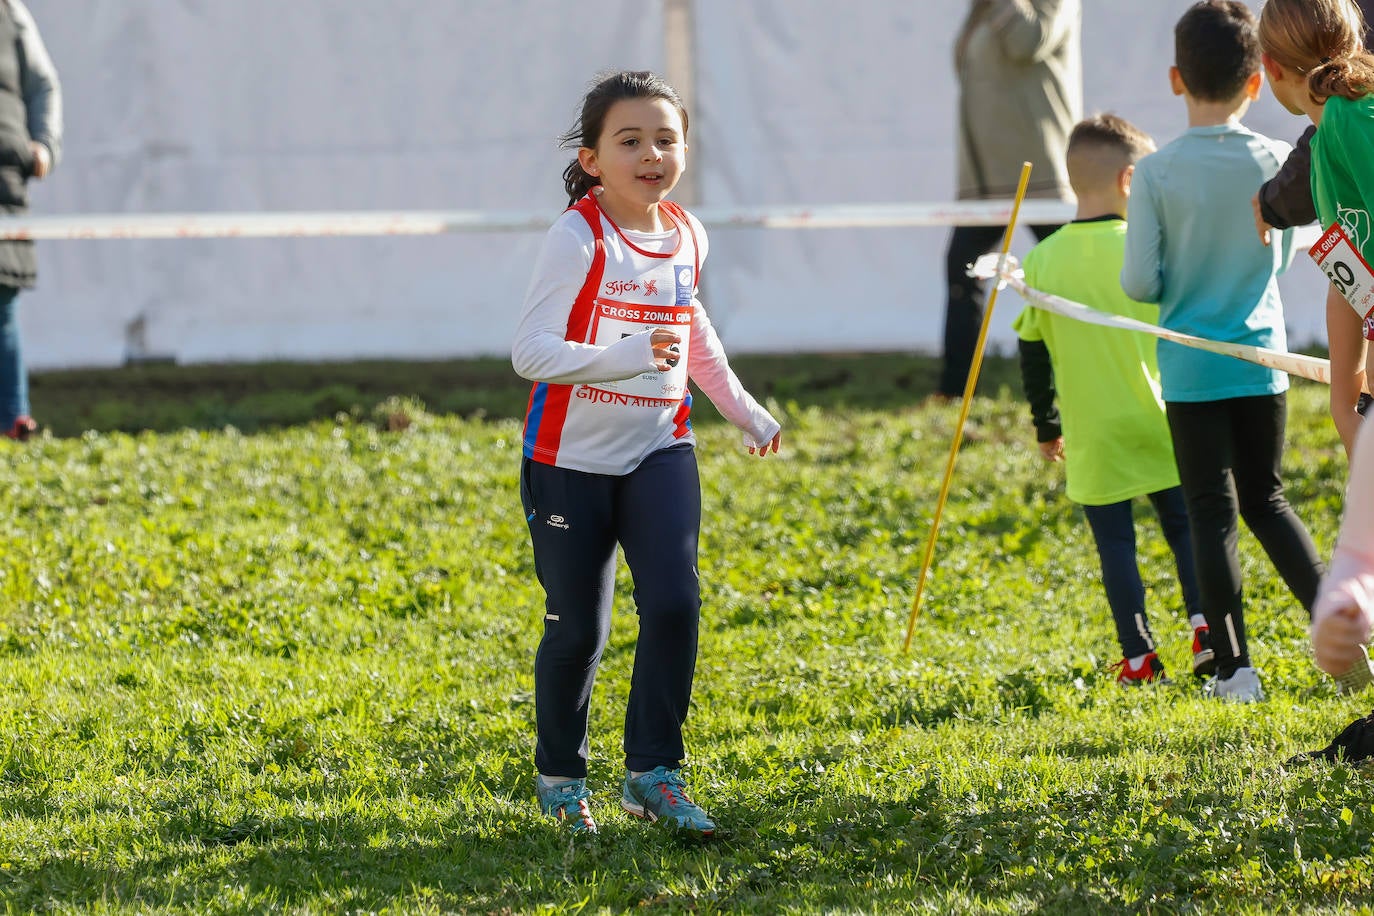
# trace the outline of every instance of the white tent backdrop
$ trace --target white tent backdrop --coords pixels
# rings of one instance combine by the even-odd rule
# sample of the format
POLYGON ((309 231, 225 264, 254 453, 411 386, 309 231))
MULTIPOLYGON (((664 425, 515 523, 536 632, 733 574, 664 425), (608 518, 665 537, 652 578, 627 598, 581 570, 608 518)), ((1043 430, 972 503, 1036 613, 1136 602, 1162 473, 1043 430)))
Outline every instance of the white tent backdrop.
MULTIPOLYGON (((50 180, 33 185, 34 214, 240 210, 546 209, 552 218, 563 205, 560 174, 569 154, 555 148, 591 76, 606 67, 663 68, 663 16, 659 3, 627 0, 429 0, 200 3, 180 0, 28 0, 63 79, 67 126, 65 160, 50 180)), ((40 242, 40 288, 20 299, 28 357, 38 367, 113 365, 131 356, 170 356, 184 362, 375 357, 431 358, 504 353, 508 350, 538 233, 395 238, 40 242)), ((958 0, 873 0, 841 7, 819 0, 695 0, 696 93, 690 139, 703 206, 945 201, 954 187, 954 87, 949 50, 964 4, 958 0)), ((703 281, 706 300, 732 352, 937 349, 942 321, 945 229, 776 230, 716 229, 703 281)), ((1166 88, 1173 22, 1188 1, 1091 0, 1085 4, 1084 70, 1087 110, 1115 110, 1164 140, 1183 129, 1183 107, 1166 88)), ((1322 288, 1314 266, 1301 262, 1285 281, 1291 337, 1297 344, 1322 338, 1322 288)), ((1266 97, 1246 121, 1257 130, 1291 139, 1303 126, 1266 97)), ((1006 295, 994 323, 994 341, 1006 346, 1019 300, 1006 295)))

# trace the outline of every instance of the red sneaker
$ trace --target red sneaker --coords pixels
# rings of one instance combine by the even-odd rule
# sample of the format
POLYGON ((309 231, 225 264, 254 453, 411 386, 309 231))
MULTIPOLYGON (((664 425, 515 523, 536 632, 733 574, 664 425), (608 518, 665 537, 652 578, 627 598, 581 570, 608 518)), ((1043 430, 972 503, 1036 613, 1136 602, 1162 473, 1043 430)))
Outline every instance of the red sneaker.
POLYGON ((35 421, 26 414, 17 418, 12 428, 4 433, 5 436, 20 441, 26 441, 32 437, 36 432, 38 427, 35 421))
POLYGON ((1195 676, 1201 678, 1211 677, 1215 672, 1215 658, 1210 639, 1210 630, 1208 626, 1204 625, 1194 629, 1194 636, 1192 646, 1192 669, 1195 676))
POLYGON ((1158 681, 1163 682, 1167 680, 1163 666, 1156 653, 1150 652, 1144 658, 1138 667, 1132 667, 1129 660, 1124 658, 1110 669, 1117 672, 1117 683, 1122 686, 1137 686, 1158 681))

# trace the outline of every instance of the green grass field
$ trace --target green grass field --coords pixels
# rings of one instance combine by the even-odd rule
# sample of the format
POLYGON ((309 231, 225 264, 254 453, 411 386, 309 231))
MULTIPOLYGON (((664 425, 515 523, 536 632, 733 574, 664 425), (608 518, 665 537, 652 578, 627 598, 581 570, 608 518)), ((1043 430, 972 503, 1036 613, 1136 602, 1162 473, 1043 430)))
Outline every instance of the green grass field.
MULTIPOLYGON (((1139 526, 1153 620, 1175 682, 1156 689, 1120 690, 1106 669, 1117 653, 1087 526, 1064 497, 1061 472, 1040 462, 1008 362, 991 363, 959 466, 911 653, 901 641, 958 407, 917 408, 934 372, 924 359, 852 356, 737 361, 750 387, 771 397, 785 424, 784 454, 761 461, 742 452, 735 433, 704 409, 698 423, 707 512, 701 566, 705 603, 687 769, 693 792, 722 825, 715 842, 688 845, 619 812, 620 730, 636 631, 626 578, 594 701, 592 780, 601 836, 572 846, 535 813, 532 788, 532 658, 543 612, 516 490, 521 390, 503 364, 178 370, 170 367, 35 378, 35 412, 56 434, 6 451, 2 517, 9 536, 0 569, 0 901, 8 912, 1179 912, 1371 911, 1374 895, 1370 773, 1357 767, 1284 765, 1370 708, 1371 696, 1340 697, 1309 661, 1304 618, 1248 535, 1241 538, 1254 654, 1270 698, 1247 708, 1205 702, 1187 671, 1188 634, 1163 537, 1143 510, 1139 526)), ((1289 494, 1325 554, 1336 536, 1345 468, 1318 386, 1299 383, 1290 398, 1289 494)))

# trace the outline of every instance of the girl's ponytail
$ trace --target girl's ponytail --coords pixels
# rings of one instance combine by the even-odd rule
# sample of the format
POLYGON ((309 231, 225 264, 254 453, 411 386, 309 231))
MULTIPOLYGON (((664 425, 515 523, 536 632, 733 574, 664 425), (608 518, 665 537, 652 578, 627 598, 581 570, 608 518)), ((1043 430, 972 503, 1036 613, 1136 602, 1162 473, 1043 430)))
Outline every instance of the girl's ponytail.
POLYGON ((1364 47, 1365 24, 1359 7, 1351 0, 1267 0, 1260 14, 1258 34, 1263 51, 1283 67, 1306 75, 1308 90, 1313 102, 1319 104, 1334 96, 1355 100, 1374 92, 1374 57, 1364 47))
POLYGON ((1321 62, 1310 73, 1308 79, 1309 93, 1314 101, 1322 102, 1336 95, 1354 101, 1374 92, 1374 56, 1367 52, 1360 52, 1352 56, 1321 62))
MULTIPOLYGON (((595 148, 601 135, 607 113, 614 103, 623 99, 662 99, 673 105, 680 114, 685 139, 688 123, 687 112, 676 91, 662 78, 648 71, 619 71, 601 76, 584 97, 579 121, 573 128, 559 138, 560 146, 566 149, 595 148)), ((575 158, 565 169, 563 175, 565 190, 569 196, 569 206, 573 205, 601 182, 599 178, 589 175, 575 158)))

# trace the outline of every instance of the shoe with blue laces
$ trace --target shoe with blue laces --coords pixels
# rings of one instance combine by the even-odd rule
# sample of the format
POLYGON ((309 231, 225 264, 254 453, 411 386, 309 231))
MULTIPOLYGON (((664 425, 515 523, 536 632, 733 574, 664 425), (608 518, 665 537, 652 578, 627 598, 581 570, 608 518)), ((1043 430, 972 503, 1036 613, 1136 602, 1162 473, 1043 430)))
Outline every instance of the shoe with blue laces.
POLYGON ((590 791, 586 787, 584 779, 575 779, 546 786, 541 778, 536 775, 536 791, 541 811, 559 821, 570 834, 597 834, 597 826, 589 810, 590 791))
POLYGON ((689 798, 679 770, 660 766, 637 777, 627 774, 624 784, 621 803, 624 810, 633 815, 655 822, 659 821, 681 833, 705 837, 713 836, 716 826, 703 809, 689 798))

